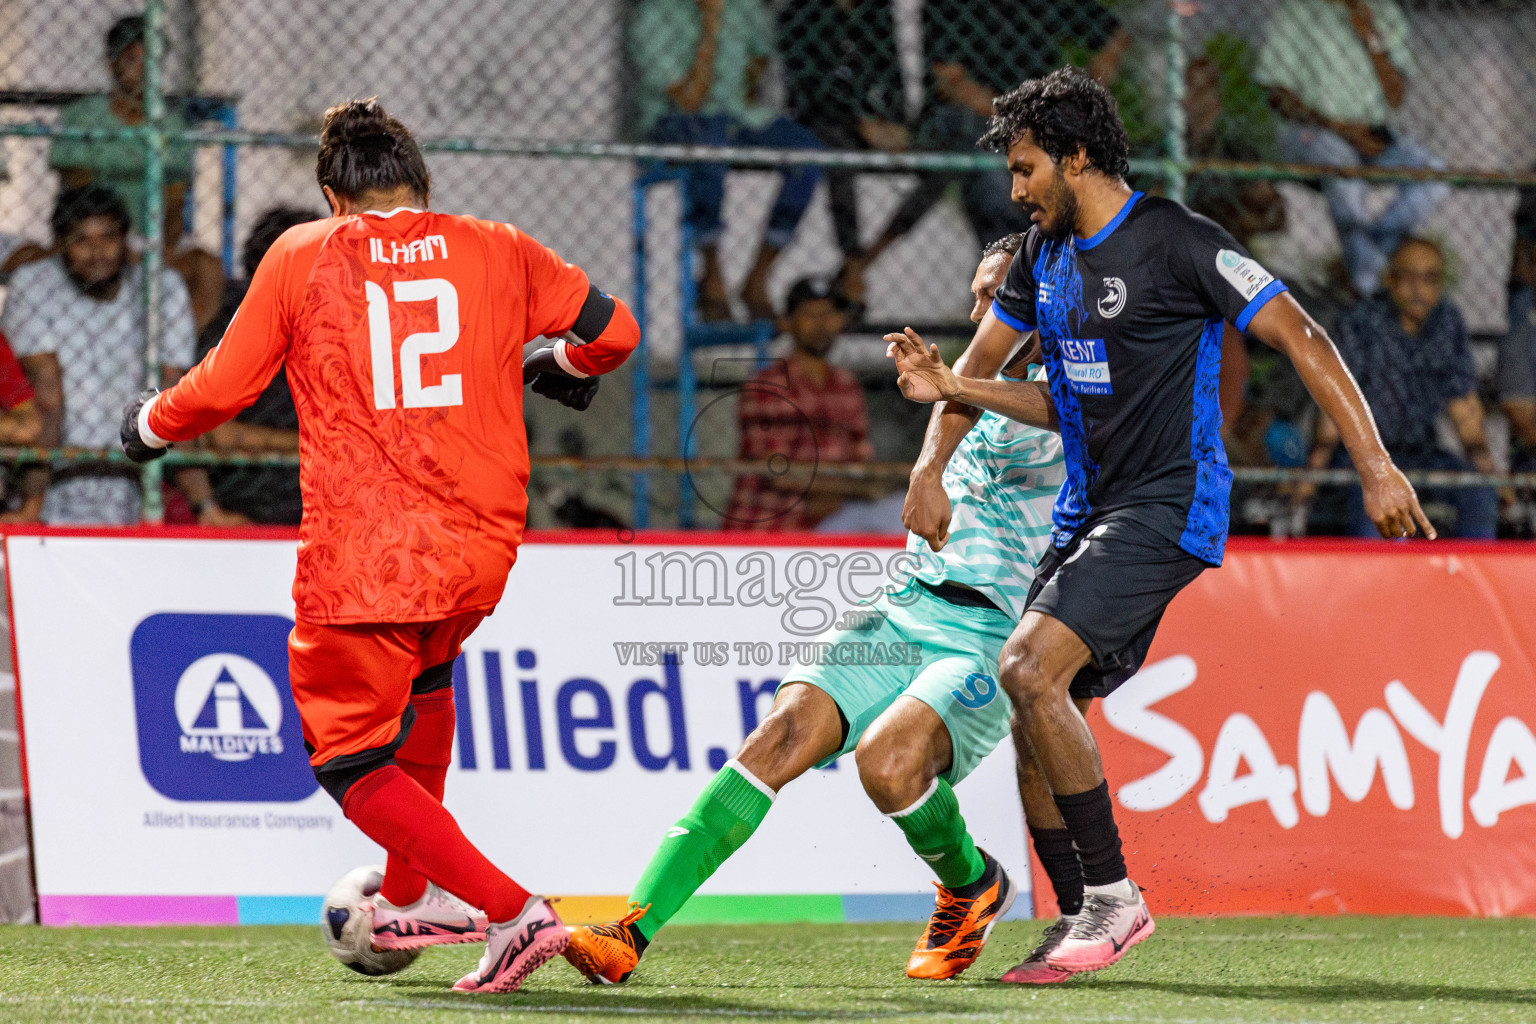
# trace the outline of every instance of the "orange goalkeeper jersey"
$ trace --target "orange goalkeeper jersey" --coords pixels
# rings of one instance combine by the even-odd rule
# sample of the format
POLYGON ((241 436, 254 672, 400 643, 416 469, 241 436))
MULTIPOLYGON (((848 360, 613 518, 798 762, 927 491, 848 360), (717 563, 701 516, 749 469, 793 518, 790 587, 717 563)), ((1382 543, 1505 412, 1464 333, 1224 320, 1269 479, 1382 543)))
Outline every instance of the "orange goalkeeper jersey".
MULTIPOLYGON (((509 225, 449 215, 403 209, 314 222, 291 228, 268 251, 220 345, 149 409, 147 426, 164 441, 189 440, 254 402, 284 362, 298 414, 303 511, 294 595, 299 617, 321 624, 430 621, 497 604, 524 528, 529 461, 523 414, 522 346, 541 335, 557 336, 573 327, 590 289, 585 273, 509 225)), ((574 348, 588 373, 612 367, 591 364, 598 354, 574 348)))

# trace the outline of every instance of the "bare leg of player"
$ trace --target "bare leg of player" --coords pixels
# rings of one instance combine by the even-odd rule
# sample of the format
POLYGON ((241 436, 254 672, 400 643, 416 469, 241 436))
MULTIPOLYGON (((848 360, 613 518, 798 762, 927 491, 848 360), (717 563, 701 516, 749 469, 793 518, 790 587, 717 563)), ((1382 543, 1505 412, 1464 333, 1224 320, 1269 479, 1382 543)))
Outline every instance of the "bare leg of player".
POLYGON ((911 696, 901 696, 863 733, 855 753, 862 786, 878 809, 892 817, 912 847, 939 878, 935 909, 911 956, 906 970, 909 977, 936 980, 957 977, 978 959, 996 922, 1010 909, 1017 892, 1016 885, 995 859, 976 847, 967 829, 954 793, 942 775, 950 770, 954 757, 952 738, 942 716, 926 703, 911 696))
POLYGON ((1062 819, 1072 837, 1083 871, 1085 898, 1083 910, 1066 935, 1046 959, 1050 966, 1078 970, 1095 970, 1117 962, 1129 948, 1152 934, 1154 926, 1134 882, 1129 881, 1097 746, 1082 715, 1069 696, 1069 687, 1076 673, 1090 662, 1090 652, 1081 639, 1061 621, 1037 612, 1028 612, 1005 646, 1000 662, 1001 683, 1009 696, 1062 819))
POLYGON ((790 682, 780 688, 770 713, 743 743, 735 759, 775 793, 837 750, 843 741, 841 718, 836 704, 825 691, 806 683, 790 682))
POLYGON ((952 742, 942 720, 932 708, 918 700, 905 696, 900 698, 867 729, 856 750, 856 760, 861 782, 866 793, 883 814, 897 814, 920 798, 938 775, 949 768, 952 758, 952 742))

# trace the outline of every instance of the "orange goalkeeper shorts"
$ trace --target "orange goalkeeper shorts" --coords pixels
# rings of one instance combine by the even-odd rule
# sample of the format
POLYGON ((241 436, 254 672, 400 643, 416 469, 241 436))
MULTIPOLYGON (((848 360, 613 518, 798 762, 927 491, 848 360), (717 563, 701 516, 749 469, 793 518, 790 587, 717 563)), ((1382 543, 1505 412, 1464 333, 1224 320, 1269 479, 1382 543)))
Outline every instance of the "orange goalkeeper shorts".
POLYGON ((425 670, 456 659, 464 641, 488 613, 477 609, 435 622, 323 625, 297 619, 289 640, 291 685, 312 765, 319 766, 337 757, 386 746, 399 736, 401 719, 409 703, 413 680, 425 670))

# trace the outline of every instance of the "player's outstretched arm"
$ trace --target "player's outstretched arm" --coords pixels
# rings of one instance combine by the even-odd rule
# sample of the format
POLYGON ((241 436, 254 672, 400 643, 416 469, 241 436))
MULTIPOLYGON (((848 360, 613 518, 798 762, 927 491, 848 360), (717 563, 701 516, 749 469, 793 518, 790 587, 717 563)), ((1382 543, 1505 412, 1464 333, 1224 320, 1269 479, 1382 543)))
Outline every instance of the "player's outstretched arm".
MULTIPOLYGON (((927 541, 934 550, 940 550, 946 541, 951 508, 949 500, 942 486, 942 473, 961 442, 982 412, 979 408, 952 401, 938 401, 933 409, 920 454, 912 471, 903 513, 903 523, 910 530, 927 541)), ((956 371, 974 376, 991 376, 999 371, 1017 344, 1019 331, 1000 321, 990 310, 981 321, 970 345, 956 364, 956 371)), ((902 335, 887 336, 887 342, 902 335)))
POLYGON ((164 449, 173 443, 190 440, 224 423, 256 400, 275 376, 286 354, 289 337, 288 318, 284 310, 280 264, 286 264, 287 251, 281 238, 258 266, 246 295, 219 344, 169 389, 159 393, 144 392, 125 409, 122 437, 127 453, 137 461, 145 461, 146 448, 164 449))
POLYGON ((896 361, 899 374, 898 382, 904 396, 914 401, 927 402, 943 401, 958 403, 994 412, 1030 426, 1053 431, 1059 430, 1055 408, 1045 382, 988 379, 983 380, 957 374, 944 364, 936 346, 926 345, 918 334, 909 328, 904 333, 887 335, 888 352, 896 361))
POLYGON ((1394 463, 1382 443, 1368 405, 1328 335, 1288 293, 1280 293, 1264 305, 1248 324, 1248 332, 1289 357, 1324 415, 1336 427, 1361 478, 1365 509, 1383 537, 1408 537, 1422 529, 1426 537, 1433 539, 1437 534, 1422 510, 1413 487, 1394 463))
POLYGON ((264 339, 244 347, 227 332, 224 340, 171 388, 161 393, 147 389, 125 407, 121 434, 126 454, 137 463, 159 456, 173 443, 190 440, 222 424, 255 401, 268 386, 281 364, 283 349, 273 347, 264 339))

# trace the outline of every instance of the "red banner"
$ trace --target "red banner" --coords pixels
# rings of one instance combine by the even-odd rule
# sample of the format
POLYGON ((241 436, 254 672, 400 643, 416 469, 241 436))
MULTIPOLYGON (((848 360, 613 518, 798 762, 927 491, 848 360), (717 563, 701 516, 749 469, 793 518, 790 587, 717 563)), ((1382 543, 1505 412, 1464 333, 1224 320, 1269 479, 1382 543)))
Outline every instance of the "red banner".
MULTIPOLYGON (((1155 909, 1174 914, 1340 913, 1508 916, 1536 914, 1536 547, 1521 545, 1365 545, 1298 542, 1286 545, 1234 545, 1223 568, 1206 572, 1170 606, 1143 672, 1094 709, 1089 721, 1100 743, 1131 872, 1155 909)), ((1049 885, 1036 871, 1037 910, 1044 916, 1057 913, 1049 885)))

